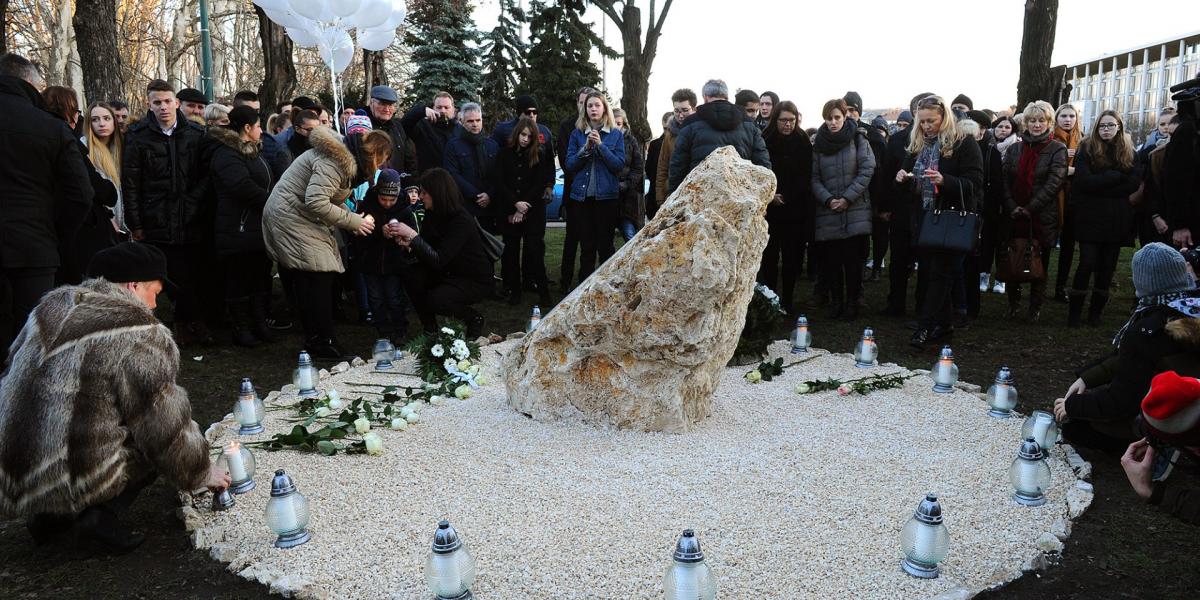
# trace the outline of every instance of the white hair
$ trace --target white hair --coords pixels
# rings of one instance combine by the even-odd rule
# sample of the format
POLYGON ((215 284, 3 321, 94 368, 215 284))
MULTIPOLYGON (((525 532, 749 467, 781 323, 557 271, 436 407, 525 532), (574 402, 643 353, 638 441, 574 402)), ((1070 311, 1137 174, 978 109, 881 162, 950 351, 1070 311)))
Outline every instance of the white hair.
POLYGON ((470 112, 479 112, 482 116, 482 108, 479 103, 471 102, 467 102, 462 105, 460 112, 464 115, 470 112))

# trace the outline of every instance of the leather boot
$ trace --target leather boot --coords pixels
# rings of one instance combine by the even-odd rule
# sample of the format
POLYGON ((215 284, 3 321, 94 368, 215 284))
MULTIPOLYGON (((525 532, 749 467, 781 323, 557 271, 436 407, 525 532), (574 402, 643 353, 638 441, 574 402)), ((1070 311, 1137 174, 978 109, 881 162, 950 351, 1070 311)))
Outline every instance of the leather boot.
POLYGON ((142 544, 145 540, 144 534, 131 530, 119 520, 115 512, 105 506, 99 505, 88 508, 81 513, 75 524, 79 536, 92 541, 96 543, 106 551, 113 554, 122 554, 132 551, 142 544))
POLYGON ((1082 322, 1082 318, 1083 306, 1086 299, 1086 291, 1072 289, 1069 293, 1068 320, 1067 326, 1072 328, 1079 327, 1082 322))
POLYGON ((1019 307, 1021 300, 1021 289, 1019 285, 1014 284, 1007 289, 1008 307, 1006 314, 1006 318, 1011 319, 1016 317, 1019 313, 1019 307))
POLYGON ((1088 310, 1087 323, 1090 326, 1099 325, 1101 316, 1109 298, 1109 294, 1107 291, 1093 290, 1090 303, 1088 310))
POLYGON ((250 322, 250 297, 242 297, 228 300, 227 304, 232 323, 232 341, 234 345, 249 348, 257 348, 261 343, 252 332, 250 322))
POLYGON ((275 341, 275 338, 267 324, 267 317, 269 305, 269 296, 266 294, 256 294, 250 297, 250 329, 254 336, 260 341, 264 343, 271 343, 275 341))

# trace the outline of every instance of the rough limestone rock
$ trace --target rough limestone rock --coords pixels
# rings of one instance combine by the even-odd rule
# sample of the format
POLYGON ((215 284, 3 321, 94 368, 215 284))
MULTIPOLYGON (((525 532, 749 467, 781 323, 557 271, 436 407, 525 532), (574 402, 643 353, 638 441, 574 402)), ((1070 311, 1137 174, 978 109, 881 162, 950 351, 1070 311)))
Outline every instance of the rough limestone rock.
POLYGON ((643 229, 557 306, 505 358, 502 366, 510 407, 537 420, 578 419, 604 426, 647 431, 686 432, 710 413, 712 395, 736 347, 755 282, 755 276, 768 235, 764 215, 777 185, 772 172, 741 159, 731 146, 716 150, 689 174, 681 186, 643 229))

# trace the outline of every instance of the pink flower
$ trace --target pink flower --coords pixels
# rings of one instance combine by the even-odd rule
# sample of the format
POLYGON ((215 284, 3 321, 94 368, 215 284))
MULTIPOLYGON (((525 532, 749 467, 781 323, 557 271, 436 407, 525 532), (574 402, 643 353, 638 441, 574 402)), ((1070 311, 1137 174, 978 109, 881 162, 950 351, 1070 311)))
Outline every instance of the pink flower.
POLYGON ((837 388, 837 392, 842 396, 849 395, 853 391, 851 386, 847 384, 842 384, 837 388))

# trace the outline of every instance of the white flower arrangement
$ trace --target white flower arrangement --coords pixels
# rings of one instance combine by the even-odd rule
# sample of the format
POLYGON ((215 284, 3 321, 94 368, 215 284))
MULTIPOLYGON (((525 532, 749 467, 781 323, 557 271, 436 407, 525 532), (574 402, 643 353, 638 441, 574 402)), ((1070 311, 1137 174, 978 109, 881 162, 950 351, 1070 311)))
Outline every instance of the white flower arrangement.
POLYGON ((451 352, 457 359, 462 360, 468 358, 470 354, 470 351, 464 340, 457 339, 452 343, 451 352))
POLYGON ((436 344, 430 349, 430 353, 435 357, 440 358, 445 355, 445 351, 444 347, 440 344, 436 344))

